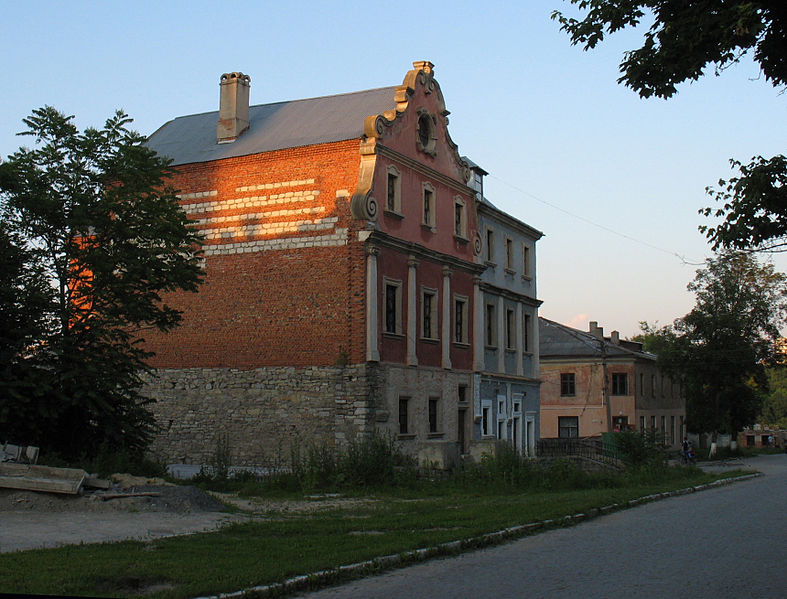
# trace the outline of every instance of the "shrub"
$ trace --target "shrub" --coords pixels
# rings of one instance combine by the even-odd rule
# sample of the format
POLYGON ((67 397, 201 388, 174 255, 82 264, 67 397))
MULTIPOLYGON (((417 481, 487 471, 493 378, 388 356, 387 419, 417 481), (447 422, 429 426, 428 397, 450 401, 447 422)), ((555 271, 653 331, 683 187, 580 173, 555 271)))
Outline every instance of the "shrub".
POLYGON ((655 430, 651 429, 642 433, 631 431, 627 431, 614 434, 615 443, 623 461, 629 466, 638 467, 655 464, 664 464, 666 460, 663 439, 655 430))

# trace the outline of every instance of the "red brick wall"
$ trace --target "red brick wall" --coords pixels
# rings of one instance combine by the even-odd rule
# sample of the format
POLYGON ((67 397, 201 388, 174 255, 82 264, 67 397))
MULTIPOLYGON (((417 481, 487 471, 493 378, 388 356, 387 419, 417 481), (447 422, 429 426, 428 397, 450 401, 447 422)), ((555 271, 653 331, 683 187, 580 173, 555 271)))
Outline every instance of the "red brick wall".
POLYGON ((174 186, 185 196, 180 203, 191 212, 190 218, 208 220, 197 228, 221 236, 219 229, 233 229, 232 237, 206 240, 206 279, 198 294, 178 294, 167 299, 184 311, 184 324, 166 336, 150 330, 143 334, 148 348, 157 354, 150 364, 158 368, 216 367, 253 368, 268 365, 330 365, 346 358, 355 363, 364 361, 364 271, 363 248, 358 242, 330 247, 305 247, 313 239, 320 243, 329 234, 353 240, 356 226, 349 213, 348 199, 337 198, 337 190, 353 191, 358 179, 359 156, 357 140, 347 141, 178 167, 173 179, 174 186), (268 247, 247 253, 211 254, 230 243, 272 242, 291 241, 296 247, 268 247), (313 230, 305 223, 320 222, 323 229, 313 230), (240 199, 250 199, 254 205, 239 205, 240 199), (218 210, 210 210, 210 202, 219 202, 218 210))

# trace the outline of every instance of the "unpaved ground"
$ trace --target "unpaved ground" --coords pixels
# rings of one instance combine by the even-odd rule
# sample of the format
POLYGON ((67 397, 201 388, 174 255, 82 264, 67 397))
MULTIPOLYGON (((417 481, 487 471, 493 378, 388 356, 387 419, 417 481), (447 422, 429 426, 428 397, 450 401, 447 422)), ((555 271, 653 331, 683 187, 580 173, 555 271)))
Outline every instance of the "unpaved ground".
POLYGON ((14 551, 83 543, 113 542, 130 539, 142 540, 214 530, 228 523, 256 519, 270 519, 308 511, 357 506, 368 501, 329 496, 306 499, 301 501, 285 500, 242 499, 229 494, 208 494, 193 486, 170 485, 159 479, 143 479, 119 475, 113 492, 153 492, 159 495, 154 497, 128 497, 103 500, 99 491, 78 496, 0 489, 0 553, 14 551), (224 504, 232 505, 240 511, 228 514, 224 504))

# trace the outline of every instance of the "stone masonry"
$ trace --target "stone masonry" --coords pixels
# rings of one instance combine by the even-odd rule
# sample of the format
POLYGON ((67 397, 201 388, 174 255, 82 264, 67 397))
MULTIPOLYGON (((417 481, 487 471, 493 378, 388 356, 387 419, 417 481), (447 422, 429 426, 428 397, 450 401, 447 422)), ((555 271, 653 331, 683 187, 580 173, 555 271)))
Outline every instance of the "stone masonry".
POLYGON ((291 449, 298 445, 303 449, 310 444, 339 447, 349 439, 371 433, 374 425, 373 393, 369 390, 374 384, 374 366, 359 365, 344 367, 266 367, 247 370, 218 368, 159 369, 156 378, 146 384, 145 393, 157 399, 152 408, 162 433, 156 437, 150 449, 151 456, 169 462, 200 464, 208 462, 225 435, 229 442, 233 465, 262 465, 289 460, 291 449))

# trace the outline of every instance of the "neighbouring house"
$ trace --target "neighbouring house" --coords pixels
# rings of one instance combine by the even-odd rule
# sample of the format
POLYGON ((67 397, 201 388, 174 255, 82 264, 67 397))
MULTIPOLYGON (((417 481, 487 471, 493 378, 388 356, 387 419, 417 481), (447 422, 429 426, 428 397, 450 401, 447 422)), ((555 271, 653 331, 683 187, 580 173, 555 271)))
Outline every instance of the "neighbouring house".
POLYGON ((483 247, 476 260, 485 267, 478 287, 480 294, 475 300, 477 325, 475 359, 476 383, 473 391, 480 400, 476 406, 474 437, 489 441, 508 441, 526 455, 534 455, 539 425, 539 365, 537 311, 541 303, 536 297, 536 241, 542 237, 542 233, 497 208, 483 196, 483 169, 466 159, 473 170, 472 183, 477 193, 478 225, 483 247))
MULTIPOLYGON (((535 241, 541 234, 483 202, 473 179, 479 169, 461 157, 448 132, 448 113, 430 61, 415 62, 401 85, 333 96, 249 106, 251 79, 241 72, 221 76, 219 111, 179 117, 165 124, 149 138, 149 147, 172 159, 173 180, 183 208, 204 237, 205 283, 197 294, 179 294, 173 299, 185 318, 181 327, 165 335, 151 330, 144 335, 157 374, 145 387, 161 430, 150 450, 168 461, 203 464, 226 435, 238 466, 288 458, 291 446, 315 444, 335 447, 378 430, 390 432, 407 452, 438 466, 449 466, 480 443, 484 368, 478 368, 479 299, 495 288, 522 318, 517 337, 524 334, 524 315, 535 316, 535 241), (478 214, 511 229, 511 237, 530 244, 530 264, 515 267, 517 279, 510 285, 486 279, 478 214)), ((507 397, 522 397, 521 413, 533 412, 538 401, 536 331, 501 368, 490 370, 505 379, 507 397)), ((512 420, 504 438, 517 439, 513 426, 525 426, 512 420)))
POLYGON ((787 430, 779 428, 778 426, 773 427, 756 424, 753 426, 745 429, 737 434, 737 447, 748 448, 784 447, 787 440, 787 430))
POLYGON ((656 356, 642 350, 642 344, 621 339, 616 330, 607 338, 596 322, 590 321, 589 331, 582 331, 539 317, 539 330, 541 386, 541 438, 563 438, 596 436, 606 432, 629 430, 653 430, 664 435, 666 444, 677 448, 686 432, 685 399, 681 383, 663 374, 656 363, 656 356))

